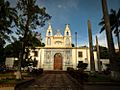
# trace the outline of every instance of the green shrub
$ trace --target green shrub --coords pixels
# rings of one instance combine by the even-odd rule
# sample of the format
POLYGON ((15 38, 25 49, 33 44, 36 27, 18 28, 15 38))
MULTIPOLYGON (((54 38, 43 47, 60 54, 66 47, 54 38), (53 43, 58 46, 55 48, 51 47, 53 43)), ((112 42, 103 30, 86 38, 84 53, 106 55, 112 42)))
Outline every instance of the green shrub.
POLYGON ((77 68, 80 69, 86 70, 85 69, 87 68, 88 64, 87 63, 83 63, 83 61, 79 61, 78 64, 77 68))
POLYGON ((43 73, 43 69, 41 68, 37 69, 33 69, 31 74, 34 75, 38 75, 43 73))

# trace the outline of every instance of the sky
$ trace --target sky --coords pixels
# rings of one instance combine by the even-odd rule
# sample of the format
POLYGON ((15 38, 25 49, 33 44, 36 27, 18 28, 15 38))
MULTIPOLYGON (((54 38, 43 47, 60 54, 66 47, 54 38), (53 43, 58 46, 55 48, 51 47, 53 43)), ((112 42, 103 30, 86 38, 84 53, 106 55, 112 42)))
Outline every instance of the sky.
MULTIPOLYGON (((107 46, 106 39, 106 37, 105 32, 104 32, 100 34, 99 32, 101 28, 102 27, 98 25, 103 15, 102 14, 102 9, 101 0, 37 0, 37 4, 41 6, 42 7, 46 7, 46 10, 49 15, 52 16, 51 20, 49 21, 51 24, 53 29, 54 35, 56 32, 58 28, 61 32, 63 35, 65 28, 65 24, 69 24, 70 25, 70 29, 72 34, 72 40, 75 45, 75 32, 77 32, 77 37, 78 45, 76 46, 83 46, 87 45, 88 47, 88 31, 87 24, 88 18, 91 22, 92 31, 93 41, 94 46, 95 44, 95 38, 96 34, 98 36, 99 44, 103 46, 107 46)), ((120 0, 107 0, 108 10, 109 12, 111 8, 118 11, 118 10, 120 7, 120 0)), ((45 40, 45 36, 48 25, 48 23, 45 23, 47 24, 43 27, 36 30, 39 31, 37 32, 42 33, 43 42, 45 40)), ((115 46, 117 48, 116 38, 114 38, 115 46)), ((15 1, 14 0, 10 0, 14 5, 15 1)))

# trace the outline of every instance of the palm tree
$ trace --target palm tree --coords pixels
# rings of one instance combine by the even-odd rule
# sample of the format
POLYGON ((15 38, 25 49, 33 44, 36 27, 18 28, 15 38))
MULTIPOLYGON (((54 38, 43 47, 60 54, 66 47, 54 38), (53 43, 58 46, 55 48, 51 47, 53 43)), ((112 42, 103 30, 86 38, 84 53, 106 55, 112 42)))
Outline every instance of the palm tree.
POLYGON ((90 63, 91 73, 93 73, 94 75, 95 69, 95 64, 94 59, 93 48, 92 35, 91 24, 89 19, 88 22, 88 32, 89 42, 90 54, 90 63))
POLYGON ((115 50, 113 40, 111 29, 109 17, 107 6, 106 0, 101 0, 102 2, 102 9, 105 23, 105 27, 107 40, 109 55, 110 62, 111 72, 111 78, 115 80, 120 80, 120 75, 119 68, 117 60, 115 53, 115 50))
POLYGON ((12 33, 13 31, 9 28, 12 27, 14 21, 15 23, 17 20, 17 10, 16 12, 15 8, 10 7, 10 3, 9 2, 4 0, 0 0, 0 43, 5 44, 5 40, 6 40, 10 41, 10 37, 8 35, 12 33))
MULTIPOLYGON (((120 51, 120 45, 119 32, 120 32, 118 28, 119 28, 120 24, 120 8, 117 13, 115 10, 111 9, 109 16, 110 23, 111 31, 113 31, 116 37, 117 37, 117 41, 119 48, 119 53, 120 51)), ((100 33, 104 31, 105 29, 105 23, 103 18, 102 17, 102 21, 98 24, 102 26, 100 33)))
POLYGON ((100 53, 98 41, 98 37, 96 35, 96 44, 97 56, 98 62, 97 60, 98 68, 98 72, 102 73, 101 72, 101 70, 100 57, 100 53))

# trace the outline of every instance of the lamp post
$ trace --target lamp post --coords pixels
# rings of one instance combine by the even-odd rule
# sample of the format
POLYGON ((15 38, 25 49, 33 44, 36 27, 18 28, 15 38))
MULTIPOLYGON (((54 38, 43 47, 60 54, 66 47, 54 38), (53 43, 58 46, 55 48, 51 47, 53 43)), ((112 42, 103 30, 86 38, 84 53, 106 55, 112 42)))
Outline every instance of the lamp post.
POLYGON ((76 70, 77 68, 77 32, 75 32, 75 38, 76 50, 75 48, 76 52, 76 70))

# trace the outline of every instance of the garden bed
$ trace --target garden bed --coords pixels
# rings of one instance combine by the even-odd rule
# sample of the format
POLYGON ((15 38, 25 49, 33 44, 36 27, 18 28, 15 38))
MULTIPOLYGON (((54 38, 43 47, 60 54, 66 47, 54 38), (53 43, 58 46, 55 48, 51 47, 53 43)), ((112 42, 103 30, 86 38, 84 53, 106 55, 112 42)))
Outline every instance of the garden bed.
POLYGON ((96 75, 93 75, 89 74, 88 81, 91 82, 111 82, 111 80, 110 75, 106 75, 97 73, 94 74, 96 75))
MULTIPOLYGON (((116 81, 111 80, 110 74, 107 74, 107 75, 102 72, 102 73, 95 72, 94 74, 89 72, 87 72, 80 70, 75 70, 72 68, 68 68, 67 71, 69 74, 79 82, 86 82, 87 83, 88 82, 93 83, 98 82, 102 83, 100 82, 107 82, 105 83, 110 82, 114 82, 115 84, 116 81)), ((118 83, 120 83, 119 81, 118 83)))
POLYGON ((3 87, 13 87, 18 83, 22 81, 29 80, 33 78, 32 76, 27 73, 22 73, 22 75, 23 79, 21 80, 16 79, 16 75, 15 77, 14 73, 3 73, 5 74, 0 74, 0 88, 3 87))
POLYGON ((0 82, 0 88, 3 87, 14 87, 16 84, 17 83, 21 80, 11 79, 7 78, 9 79, 1 79, 0 82))

